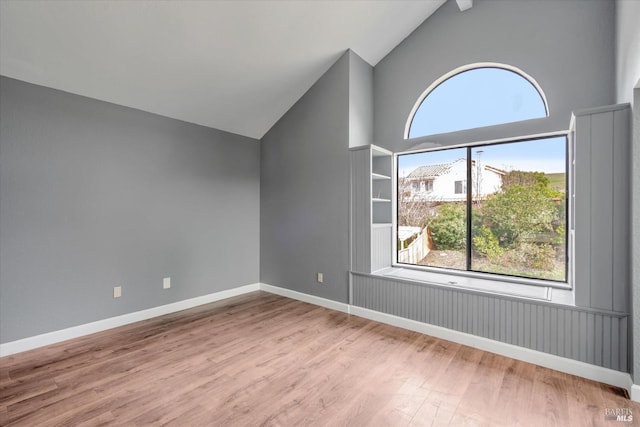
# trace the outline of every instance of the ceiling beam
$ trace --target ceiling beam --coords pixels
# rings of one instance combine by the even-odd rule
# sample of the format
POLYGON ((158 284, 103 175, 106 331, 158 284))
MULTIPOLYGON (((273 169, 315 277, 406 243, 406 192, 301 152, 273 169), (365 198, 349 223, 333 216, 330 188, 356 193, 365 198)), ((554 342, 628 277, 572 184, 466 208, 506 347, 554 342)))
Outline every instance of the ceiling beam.
POLYGON ((473 0, 456 0, 458 6, 461 12, 463 12, 466 10, 470 9, 473 5, 473 0))

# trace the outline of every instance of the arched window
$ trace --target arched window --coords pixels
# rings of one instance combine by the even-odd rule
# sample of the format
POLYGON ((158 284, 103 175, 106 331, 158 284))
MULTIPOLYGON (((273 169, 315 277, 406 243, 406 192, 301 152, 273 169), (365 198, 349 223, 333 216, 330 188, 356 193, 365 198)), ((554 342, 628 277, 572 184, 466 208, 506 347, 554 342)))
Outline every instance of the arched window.
POLYGON ((520 121, 524 120, 547 117, 548 110, 545 96, 538 84, 524 72, 514 67, 501 64, 477 64, 459 68, 443 76, 435 82, 424 92, 415 105, 406 127, 405 138, 411 138, 520 121))
MULTIPOLYGON (((534 280, 568 282, 567 258, 568 176, 568 141, 566 132, 551 132, 545 135, 524 135, 514 138, 469 142, 447 145, 396 154, 397 173, 396 236, 407 230, 423 229, 429 234, 428 246, 412 242, 406 247, 398 246, 395 263, 431 269, 507 276, 510 282, 515 277, 529 284, 540 284, 534 280)), ((535 81, 520 70, 505 65, 484 64, 454 70, 433 83, 417 101, 407 124, 405 137, 411 138, 547 117, 548 109, 544 94, 535 81)))

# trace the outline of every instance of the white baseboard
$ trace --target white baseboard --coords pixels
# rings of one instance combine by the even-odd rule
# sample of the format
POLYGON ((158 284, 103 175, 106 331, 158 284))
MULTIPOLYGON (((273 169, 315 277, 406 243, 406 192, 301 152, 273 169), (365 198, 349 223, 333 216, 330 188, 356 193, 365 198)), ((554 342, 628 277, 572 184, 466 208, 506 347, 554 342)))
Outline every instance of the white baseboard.
POLYGON ((632 393, 632 380, 630 374, 538 351, 449 329, 412 320, 359 307, 351 306, 349 310, 351 314, 395 326, 447 340, 537 365, 619 387, 628 390, 632 400, 640 401, 640 385, 636 391, 637 395, 635 399, 632 393))
POLYGON ((264 283, 260 283, 260 289, 267 292, 309 303, 349 314, 349 305, 347 304, 311 295, 288 289, 270 285, 264 283))
POLYGON ((260 284, 256 283, 235 288, 156 307, 72 327, 6 343, 0 345, 0 358, 29 350, 113 328, 183 310, 243 294, 260 290, 260 284))

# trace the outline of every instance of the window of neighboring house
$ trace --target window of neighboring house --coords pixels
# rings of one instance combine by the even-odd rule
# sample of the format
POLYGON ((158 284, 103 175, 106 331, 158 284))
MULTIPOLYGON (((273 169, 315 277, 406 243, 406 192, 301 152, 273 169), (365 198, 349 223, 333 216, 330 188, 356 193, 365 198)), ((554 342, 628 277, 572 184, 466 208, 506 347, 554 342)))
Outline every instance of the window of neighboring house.
POLYGON ((566 235, 567 202, 566 198, 567 166, 567 138, 563 136, 503 143, 470 146, 463 148, 437 150, 397 155, 399 176, 409 176, 415 171, 440 170, 438 179, 456 183, 447 190, 431 192, 418 199, 403 197, 402 187, 406 178, 398 178, 398 226, 427 228, 430 244, 429 250, 415 265, 507 275, 564 282, 567 276, 566 235), (471 177, 470 186, 466 180, 456 180, 456 174, 471 177))
POLYGON ((424 193, 430 191, 429 187, 428 189, 428 184, 432 182, 428 181, 421 181, 420 184, 420 191, 424 193))

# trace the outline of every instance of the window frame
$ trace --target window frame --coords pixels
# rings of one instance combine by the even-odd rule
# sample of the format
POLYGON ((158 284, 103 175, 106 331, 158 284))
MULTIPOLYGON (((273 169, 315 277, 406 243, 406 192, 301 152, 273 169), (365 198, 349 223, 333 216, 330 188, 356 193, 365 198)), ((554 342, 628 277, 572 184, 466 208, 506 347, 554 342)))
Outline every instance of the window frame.
POLYGON ((431 277, 434 273, 442 276, 446 283, 456 287, 457 278, 481 279, 507 285, 503 291, 497 293, 517 294, 517 286, 514 290, 514 285, 546 287, 552 289, 574 291, 574 212, 573 201, 574 195, 573 186, 573 169, 575 161, 575 151, 573 145, 573 133, 569 130, 564 130, 547 133, 456 144, 397 152, 393 153, 393 174, 392 255, 391 268, 398 270, 390 275, 401 274, 402 270, 426 273, 424 277, 431 277), (437 267, 398 263, 397 233, 398 227, 398 185, 399 181, 398 156, 409 154, 438 151, 445 149, 459 148, 478 147, 503 143, 513 143, 555 137, 567 137, 566 156, 566 226, 566 236, 565 240, 566 250, 566 281, 556 281, 505 275, 497 273, 450 269, 437 267))
MULTIPOLYGON (((508 64, 492 62, 481 62, 461 66, 446 73, 437 79, 426 88, 417 99, 408 117, 403 134, 404 140, 418 140, 432 135, 423 135, 410 138, 410 132, 412 123, 417 112, 422 104, 432 91, 449 79, 459 74, 476 69, 491 68, 497 68, 512 72, 527 80, 536 90, 540 96, 544 105, 546 117, 550 117, 550 110, 546 95, 542 88, 534 78, 519 68, 508 64)), ((518 121, 491 125, 479 128, 461 129, 449 132, 448 133, 499 126, 511 123, 518 123, 518 121)))

